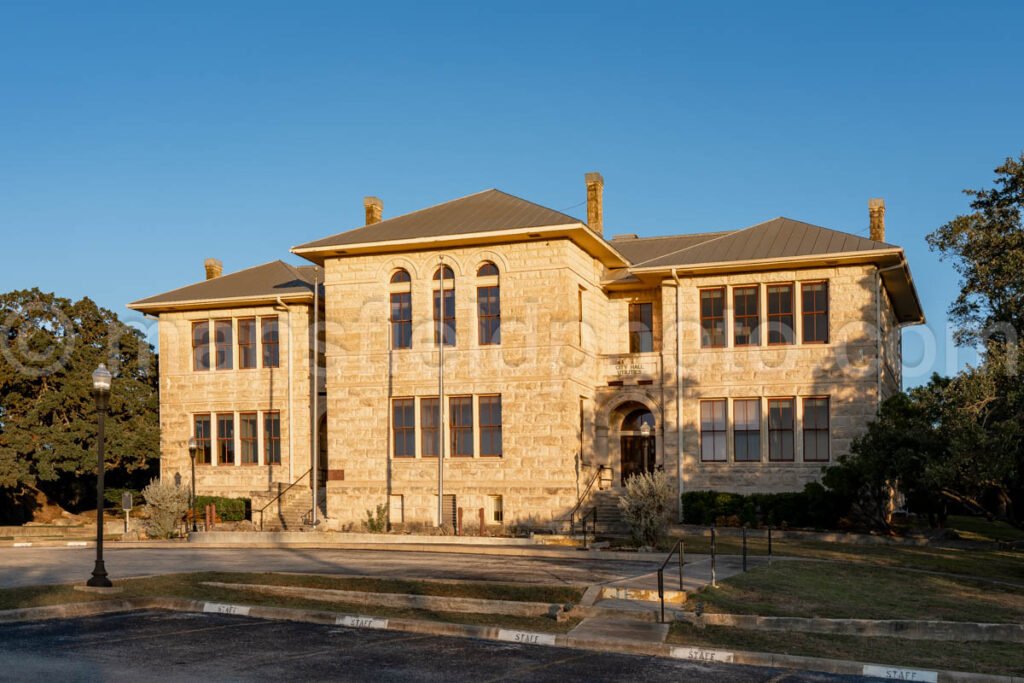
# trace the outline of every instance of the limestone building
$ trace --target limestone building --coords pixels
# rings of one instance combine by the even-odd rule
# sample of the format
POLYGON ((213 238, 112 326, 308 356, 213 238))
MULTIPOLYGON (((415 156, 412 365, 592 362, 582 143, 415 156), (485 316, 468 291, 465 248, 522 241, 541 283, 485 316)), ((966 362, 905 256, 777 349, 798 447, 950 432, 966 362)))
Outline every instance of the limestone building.
POLYGON ((366 198, 366 225, 291 249, 315 266, 294 267, 279 261, 225 276, 209 261, 207 280, 129 306, 160 317, 162 474, 188 476, 188 438, 199 440, 198 491, 252 497, 254 510, 268 507, 281 517, 290 495, 306 522, 312 517, 311 487, 319 492, 317 513, 331 528, 357 527, 371 509, 387 509, 392 525, 471 523, 558 527, 602 489, 615 491, 634 473, 662 469, 680 490, 797 491, 850 446, 885 397, 901 387, 901 328, 924 319, 902 248, 885 242, 883 202, 871 199, 867 238, 780 217, 739 230, 658 237, 603 234, 601 175, 587 173, 587 222, 494 189, 385 220, 380 199, 366 198))

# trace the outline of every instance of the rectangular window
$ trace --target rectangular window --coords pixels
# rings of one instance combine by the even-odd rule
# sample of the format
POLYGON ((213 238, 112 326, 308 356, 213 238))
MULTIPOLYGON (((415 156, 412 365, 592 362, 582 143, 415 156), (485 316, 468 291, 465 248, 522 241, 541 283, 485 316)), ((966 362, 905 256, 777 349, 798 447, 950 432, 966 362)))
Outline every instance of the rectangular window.
POLYGON ((801 285, 802 325, 802 339, 804 343, 829 343, 829 325, 828 282, 817 282, 815 283, 805 283, 801 285))
POLYGON ((389 497, 389 522, 392 524, 400 524, 404 523, 404 499, 402 494, 391 494, 389 497))
POLYGON ((629 305, 628 317, 629 321, 629 347, 630 353, 644 353, 653 351, 653 338, 652 303, 636 303, 629 305))
MULTIPOLYGON (((455 306, 455 293, 453 289, 446 288, 444 292, 444 320, 443 324, 444 330, 444 340, 445 346, 455 346, 456 335, 455 306)), ((440 290, 434 290, 433 295, 434 344, 437 345, 439 340, 440 308, 440 302, 441 294, 440 290)))
POLYGON ((578 343, 582 348, 583 342, 583 331, 584 309, 584 288, 579 285, 578 290, 577 304, 578 316, 578 343))
POLYGON ((700 290, 701 345, 705 348, 726 347, 726 332, 724 303, 725 299, 725 287, 721 288, 700 290))
POLYGON ((256 324, 254 318, 238 320, 238 335, 239 369, 252 369, 257 367, 256 342, 256 324))
POLYGON ((230 370, 233 366, 233 337, 232 330, 233 326, 231 320, 218 320, 214 322, 215 340, 216 364, 216 370, 230 370))
POLYGON ((491 511, 491 522, 495 524, 502 524, 504 520, 503 509, 503 497, 500 495, 490 495, 489 499, 491 511))
POLYGON ((196 440, 198 448, 196 456, 196 464, 204 464, 209 465, 212 461, 212 431, 211 416, 208 414, 194 415, 194 437, 196 440))
POLYGON ((726 411, 726 400, 720 400, 700 401, 701 417, 701 460, 709 462, 725 462, 727 450, 726 411))
POLYGON ((479 345, 493 345, 500 344, 501 339, 500 332, 500 286, 486 286, 477 288, 478 306, 479 345))
POLYGON ((235 428, 234 415, 230 413, 217 415, 217 461, 218 465, 234 465, 235 446, 234 444, 235 428))
POLYGON ((768 399, 769 419, 769 460, 779 462, 790 462, 794 460, 794 399, 768 399))
POLYGON ((258 464, 258 417, 256 413, 243 413, 239 415, 240 423, 240 435, 241 461, 243 465, 253 465, 258 464))
POLYGON ((209 329, 209 323, 205 321, 203 322, 193 322, 192 327, 193 369, 196 371, 204 371, 210 369, 210 351, 209 344, 210 340, 209 329))
POLYGON ((266 464, 281 465, 281 424, 279 412, 266 412, 264 415, 264 456, 266 464))
POLYGON ((421 442, 421 457, 438 457, 440 446, 439 436, 440 432, 440 403, 437 397, 420 399, 420 420, 421 442))
POLYGON ((397 349, 407 349, 412 348, 412 321, 411 292, 390 293, 392 336, 392 348, 397 349))
POLYGON ((782 285, 768 285, 766 290, 767 300, 768 345, 780 345, 793 344, 795 339, 794 330, 793 288, 790 283, 782 285))
POLYGON ((761 460, 760 449, 761 421, 760 410, 760 399, 734 400, 733 407, 734 437, 734 459, 738 462, 756 462, 761 460))
POLYGON ((414 399, 410 398, 393 399, 392 406, 393 450, 394 457, 415 457, 415 412, 414 399))
POLYGON ((480 446, 480 456, 499 456, 503 455, 502 446, 502 404, 500 395, 479 396, 480 446))
POLYGON ((275 368, 279 367, 280 358, 279 351, 279 329, 277 317, 266 317, 261 319, 261 330, 263 353, 263 367, 268 368, 275 368))
POLYGON ((829 438, 829 398, 803 398, 803 461, 808 462, 826 462, 830 459, 829 438))
POLYGON ((474 452, 473 441, 473 402, 471 396, 454 396, 449 399, 451 439, 451 456, 456 457, 472 457, 474 452))
POLYGON ((751 287, 738 287, 733 289, 734 337, 734 345, 738 347, 743 346, 754 346, 759 345, 759 289, 756 285, 751 287))

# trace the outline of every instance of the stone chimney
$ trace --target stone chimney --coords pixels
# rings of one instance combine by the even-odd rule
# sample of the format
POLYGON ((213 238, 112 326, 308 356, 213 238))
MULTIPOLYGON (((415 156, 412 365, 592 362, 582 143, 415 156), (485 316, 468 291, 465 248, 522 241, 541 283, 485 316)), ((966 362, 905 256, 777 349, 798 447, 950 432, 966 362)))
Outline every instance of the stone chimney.
POLYGON ((219 259, 213 258, 207 258, 204 263, 206 275, 206 279, 209 280, 217 278, 221 276, 223 271, 223 264, 219 259))
POLYGON ((603 192, 604 180, 600 173, 596 172, 589 172, 585 176, 587 191, 587 218, 588 226, 594 231, 599 234, 603 234, 603 192))
POLYGON ((382 200, 376 197, 369 196, 364 197, 365 217, 365 224, 370 225, 378 223, 382 221, 383 208, 383 204, 382 200))
POLYGON ((871 198, 869 201, 869 236, 872 241, 885 242, 885 203, 883 198, 871 198))

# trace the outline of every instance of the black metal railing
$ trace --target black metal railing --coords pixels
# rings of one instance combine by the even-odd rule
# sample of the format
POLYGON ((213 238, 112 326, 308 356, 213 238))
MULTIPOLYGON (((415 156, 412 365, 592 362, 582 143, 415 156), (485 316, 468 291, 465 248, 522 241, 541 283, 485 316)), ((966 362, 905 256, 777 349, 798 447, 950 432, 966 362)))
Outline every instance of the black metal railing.
POLYGON ((595 507, 590 510, 582 516, 581 521, 583 540, 583 549, 589 549, 587 527, 588 519, 591 523, 592 538, 596 541, 597 525, 597 508, 595 507))
POLYGON ((570 530, 571 535, 575 535, 576 517, 583 505, 588 499, 588 497, 595 483, 599 480, 601 475, 605 468, 603 465, 599 465, 596 472, 590 479, 583 492, 579 497, 575 505, 569 514, 570 530))
POLYGON ((684 538, 680 537, 659 568, 657 572, 658 586, 658 593, 660 602, 661 616, 661 622, 665 623, 665 598, 664 575, 665 570, 673 555, 678 555, 679 592, 683 591, 684 542, 684 538))
POLYGON ((263 530, 264 518, 264 514, 265 510, 277 502, 280 501, 285 494, 297 485, 305 478, 310 475, 312 470, 310 468, 293 482, 283 489, 279 491, 277 495, 261 508, 253 511, 253 514, 259 513, 259 527, 261 531, 263 530))

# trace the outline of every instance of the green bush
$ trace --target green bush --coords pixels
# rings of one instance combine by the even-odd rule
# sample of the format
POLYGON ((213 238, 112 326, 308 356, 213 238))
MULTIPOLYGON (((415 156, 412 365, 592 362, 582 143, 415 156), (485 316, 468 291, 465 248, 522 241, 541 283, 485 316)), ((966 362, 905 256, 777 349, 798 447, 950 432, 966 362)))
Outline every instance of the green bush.
POLYGON ((363 523, 364 527, 368 533, 384 533, 387 531, 389 510, 387 504, 381 503, 376 506, 375 511, 366 510, 367 519, 363 523))
POLYGON ((162 482, 158 479, 153 479, 143 492, 147 514, 146 525, 147 534, 155 538, 172 538, 177 532, 188 509, 189 491, 169 482, 162 482))
POLYGON ((740 525, 834 529, 849 507, 848 502, 840 496, 826 489, 820 484, 813 482, 806 485, 804 491, 772 494, 754 494, 746 495, 713 491, 694 491, 685 493, 682 498, 685 520, 687 524, 733 526, 740 525))
POLYGON ((251 503, 249 498, 233 498, 213 496, 196 496, 196 508, 197 514, 201 518, 207 505, 213 504, 221 521, 242 521, 251 518, 251 503))

